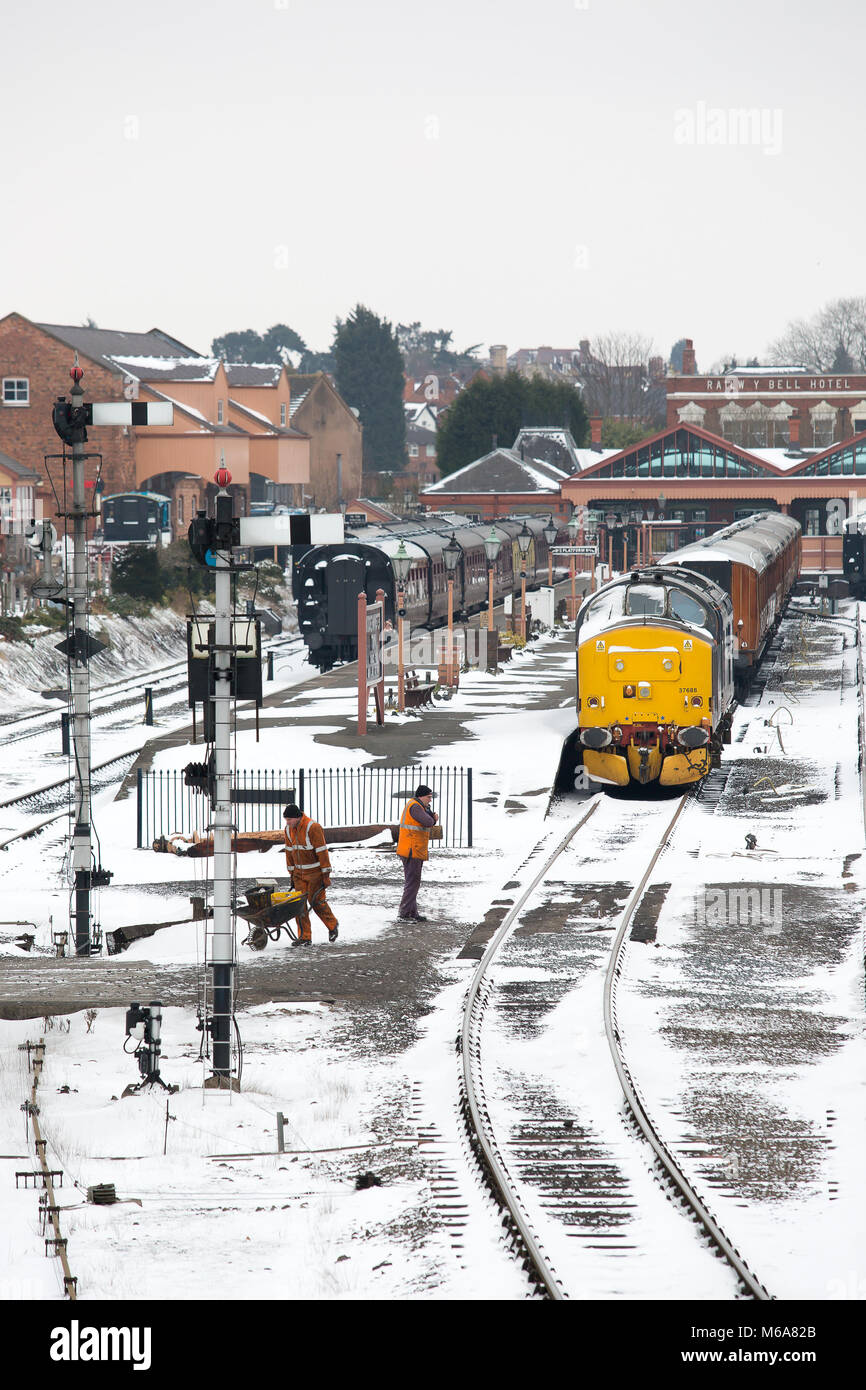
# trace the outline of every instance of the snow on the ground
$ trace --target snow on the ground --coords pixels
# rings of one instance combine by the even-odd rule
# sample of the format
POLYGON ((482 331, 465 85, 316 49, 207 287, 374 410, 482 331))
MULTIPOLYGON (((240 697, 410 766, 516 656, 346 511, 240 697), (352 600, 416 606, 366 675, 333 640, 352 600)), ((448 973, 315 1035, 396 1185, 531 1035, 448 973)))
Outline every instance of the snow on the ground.
MULTIPOLYGON (((431 953, 431 1002, 407 1047, 376 1046, 376 1008, 371 1008, 366 1051, 347 1045, 347 1005, 321 1002, 255 1006, 239 1013, 245 1052, 241 1095, 203 1092, 194 1011, 166 1009, 163 1072, 181 1091, 113 1101, 137 1075, 133 1059, 122 1055, 123 1011, 101 1009, 89 1034, 82 1012, 70 1015, 70 1032, 51 1028, 42 1094, 50 1152, 83 1186, 114 1180, 125 1203, 105 1210, 81 1205, 63 1217, 74 1269, 89 1297, 206 1297, 208 1263, 228 1260, 233 1297, 430 1298, 522 1298, 526 1285, 500 1249, 487 1198, 467 1174, 457 1107, 455 1037, 471 962, 431 953), (458 1239, 436 1215, 436 1181, 450 1173, 467 1221, 458 1239), (144 1288, 137 1255, 157 1242, 161 1257, 144 1288), (290 1154, 276 1156, 276 1111, 286 1114, 290 1154), (368 1170, 381 1174, 384 1185, 356 1190, 355 1177, 368 1170), (437 1139, 418 1142, 422 1123, 437 1139)), ((560 635, 519 653, 498 676, 473 671, 445 707, 462 714, 465 736, 442 741, 418 760, 475 769, 474 851, 434 851, 424 874, 424 897, 468 929, 478 923, 543 835, 551 785, 563 741, 573 730, 573 644, 560 635), (536 708, 542 696, 557 707, 536 708)), ((863 849, 855 758, 856 724, 837 691, 815 705, 766 694, 760 708, 742 711, 748 733, 727 752, 734 760, 767 745, 780 808, 760 820, 757 851, 744 850, 751 817, 691 817, 656 875, 685 886, 697 870, 706 880, 731 877, 731 853, 748 883, 838 885, 844 854, 863 849), (781 799, 801 781, 840 788, 837 799, 808 807, 781 799), (782 715, 783 755, 764 719, 786 702, 795 713, 793 728, 782 715), (781 780, 774 763, 782 758, 790 769, 781 780), (813 718, 823 733, 817 755, 813 718)), ((113 789, 97 796, 93 816, 115 881, 97 906, 103 928, 189 916, 189 896, 201 891, 207 863, 135 850, 135 799, 114 800, 113 789)), ((237 732, 237 765, 251 768, 358 767, 376 759, 375 739, 349 749, 329 741, 356 713, 354 691, 306 686, 295 691, 285 715, 263 711, 259 744, 246 727, 237 732)), ((780 1112, 802 1108, 806 1089, 836 1111, 836 1150, 846 1146, 846 1200, 828 1226, 843 1262, 857 1253, 844 1231, 862 1228, 862 1206, 850 1202, 863 1086, 850 1078, 853 1064, 862 1072, 862 1039, 853 1026, 836 1051, 801 1068, 808 1080, 774 1078, 780 1112)), ((645 950, 626 1001, 626 1024, 658 1081, 660 1104, 675 1094, 676 1048, 659 1026, 658 984, 683 932, 688 893, 672 889, 659 924, 667 945, 645 950)), ((60 828, 21 845, 0 869, 8 917, 37 921, 37 946, 48 947, 50 912, 61 922, 67 909, 60 828)), ((382 894, 351 885, 372 874, 397 889, 397 866, 367 848, 336 850, 332 901, 341 921, 341 948, 359 949, 359 962, 374 961, 383 932, 382 894)), ((25 1271, 28 1240, 39 1250, 38 1297, 59 1296, 53 1264, 41 1256, 34 1195, 11 1194, 6 1180, 2 1202, 15 1233, 0 1251, 0 1290, 25 1271)), ((600 1066, 598 1024, 582 1034, 582 1003, 577 999, 553 1014, 525 1063, 540 1070, 551 1057, 564 1094, 573 1086, 564 1059, 575 1028, 594 1081, 600 1066)), ((17 1043, 42 1032, 41 1020, 0 1023, 0 1079, 9 1097, 4 1153, 23 1153, 23 1121, 11 1099, 26 1092, 17 1043)), ((202 960, 202 927, 185 925, 165 929, 103 964, 108 971, 148 961, 181 968, 202 960)), ((803 988, 825 1013, 862 1021, 862 972, 852 949, 843 966, 822 976, 812 969, 803 988)), ((786 1267, 797 1220, 808 1219, 808 1203, 762 1210, 763 1236, 786 1267)), ((587 881, 629 880, 639 857, 637 849, 614 839, 606 857, 586 871, 587 881)), ((239 858, 240 875, 284 876, 278 850, 239 858)), ((617 824, 617 802, 604 797, 596 814, 596 844, 617 824)), ((179 768, 198 752, 174 746, 156 754, 155 769, 179 768)), ((817 1265, 808 1297, 832 1297, 832 1271, 817 1265)), ((614 1084, 598 1080, 613 1128, 618 1107, 614 1084)))
MULTIPOLYGON (((123 1011, 100 1009, 91 1034, 81 1011, 69 1016, 70 1032, 51 1028, 40 1099, 52 1157, 83 1186, 114 1181, 125 1202, 103 1210, 82 1204, 80 1191, 62 1222, 81 1289, 91 1297, 199 1298, 209 1292, 207 1269, 217 1255, 229 1262, 234 1297, 412 1298, 417 1297, 522 1298, 527 1293, 523 1276, 501 1246, 501 1227, 480 1184, 467 1180, 465 1160, 454 1164, 470 1216, 466 1248, 457 1249, 440 1217, 430 1217, 441 1149, 429 1157, 410 1118, 409 1077, 423 1096, 423 1117, 434 1117, 445 1157, 460 1148, 453 1035, 466 978, 466 964, 442 959, 435 968, 443 994, 407 1053, 375 1049, 375 1028, 363 1058, 341 1045, 341 1009, 323 1004, 261 1006, 238 1013, 244 1048, 243 1092, 238 1096, 202 1090, 194 1012, 165 1009, 163 1074, 182 1089, 169 1099, 169 1121, 162 1093, 112 1101, 138 1075, 132 1058, 123 1056, 123 1011), (157 1241, 161 1259, 143 1284, 135 1256, 157 1241), (276 1157, 276 1111, 288 1117, 292 1154, 276 1157), (356 1191, 355 1178, 367 1168, 384 1173, 382 1186, 356 1191), (268 1157, 213 1159, 242 1151, 267 1151, 268 1157)), ((451 707, 466 710, 470 737, 438 746, 421 761, 475 768, 475 851, 434 851, 424 876, 427 900, 448 902, 450 917, 468 928, 482 919, 498 886, 526 856, 540 832, 563 740, 573 728, 572 696, 557 710, 532 712, 537 693, 573 678, 573 646, 561 635, 517 656, 503 675, 465 674, 451 707)), ((96 914, 106 932, 132 922, 189 918, 189 896, 201 890, 207 863, 135 850, 135 798, 115 801, 113 788, 95 798, 94 821, 115 883, 96 897, 96 914), (162 882, 167 888, 156 897, 146 886, 162 882)), ((356 713, 355 693, 307 687, 290 712, 313 720, 280 725, 272 713, 263 714, 259 744, 251 730, 238 730, 237 761, 241 767, 359 766, 372 760, 372 751, 323 745, 317 738, 356 713)), ((49 914, 62 924, 67 907, 61 831, 18 844, 13 862, 0 866, 9 917, 37 921, 37 949, 50 946, 49 914)), ((348 947, 373 947, 383 929, 381 905, 350 889, 354 875, 378 871, 370 849, 336 850, 333 901, 348 947)), ((108 971, 148 960, 171 966, 196 965, 204 954, 203 926, 192 924, 167 928, 103 963, 108 971)), ((17 1043, 44 1031, 39 1019, 0 1023, 1 1057, 18 1059, 17 1043)), ((239 874, 284 876, 281 854, 241 857, 239 874)), ((154 768, 181 767, 191 759, 188 745, 159 751, 154 768)), ((36 1198, 31 1194, 19 1204, 36 1231, 36 1198)), ((399 865, 388 864, 397 902, 399 865)), ((19 1247, 9 1247, 9 1274, 19 1247)))

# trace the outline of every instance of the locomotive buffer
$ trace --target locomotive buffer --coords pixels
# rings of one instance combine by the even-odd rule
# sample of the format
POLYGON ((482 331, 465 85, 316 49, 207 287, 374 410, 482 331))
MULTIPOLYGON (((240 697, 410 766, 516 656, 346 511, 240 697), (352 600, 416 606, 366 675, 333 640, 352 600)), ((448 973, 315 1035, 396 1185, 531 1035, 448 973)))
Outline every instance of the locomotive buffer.
MULTIPOLYGON (((71 523, 73 539, 73 561, 71 579, 67 569, 64 598, 53 577, 49 562, 51 526, 40 531, 32 524, 46 556, 43 596, 65 604, 67 615, 67 637, 57 646, 67 657, 72 708, 75 782, 75 815, 72 843, 72 865, 75 909, 69 913, 74 926, 76 956, 91 955, 91 889, 108 884, 112 874, 100 864, 95 864, 92 849, 90 706, 89 661, 105 645, 90 637, 86 522, 96 514, 88 507, 84 465, 88 458, 96 458, 101 471, 101 455, 86 453, 87 426, 172 424, 174 410, 170 403, 120 402, 84 403, 81 381, 84 374, 76 354, 70 374, 73 384, 69 400, 62 396, 56 399, 51 416, 54 429, 64 443, 62 501, 52 480, 59 515, 71 523), (69 507, 66 487, 67 445, 71 449, 72 499, 69 507)), ((56 455, 44 459, 49 476, 48 464, 56 455)))

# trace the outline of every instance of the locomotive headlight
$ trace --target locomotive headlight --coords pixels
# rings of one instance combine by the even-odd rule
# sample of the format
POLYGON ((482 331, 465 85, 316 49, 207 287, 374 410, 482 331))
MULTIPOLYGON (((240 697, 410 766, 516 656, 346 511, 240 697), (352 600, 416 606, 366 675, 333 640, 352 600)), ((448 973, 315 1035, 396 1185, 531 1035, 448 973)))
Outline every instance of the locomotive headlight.
POLYGON ((623 671, 625 668, 625 663, 621 660, 617 660, 615 664, 615 669, 618 671, 623 671))
POLYGON ((623 696, 626 698, 633 698, 635 694, 635 687, 629 684, 623 687, 623 696))
POLYGON ((590 696, 587 700, 588 707, 592 709, 597 709, 599 706, 599 698, 594 696, 590 696))
POLYGON ((664 670, 668 671, 672 671, 673 664, 670 659, 665 659, 662 664, 664 670))
POLYGON ((611 733, 614 740, 621 740, 623 732, 621 726, 613 726, 611 729, 611 733))
POLYGON ((643 699, 647 699, 651 698, 651 684, 648 682, 638 682, 638 698, 643 699))
POLYGON ((703 700, 701 696, 697 695, 692 697, 691 703, 693 707, 699 707, 703 705, 703 700))

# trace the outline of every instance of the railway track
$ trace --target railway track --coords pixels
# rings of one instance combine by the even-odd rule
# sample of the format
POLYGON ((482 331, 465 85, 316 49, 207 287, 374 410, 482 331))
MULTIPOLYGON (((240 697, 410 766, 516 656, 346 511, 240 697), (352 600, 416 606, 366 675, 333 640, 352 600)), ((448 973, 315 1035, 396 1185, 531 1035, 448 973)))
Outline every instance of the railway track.
MULTIPOLYGON (((75 778, 71 771, 64 776, 41 786, 28 788, 0 802, 0 810, 40 811, 39 817, 5 835, 0 830, 0 850, 4 850, 17 841, 29 839, 68 814, 69 788, 75 778)), ((113 714, 140 702, 145 685, 153 686, 157 694, 167 696, 187 689, 186 662, 163 668, 162 686, 154 676, 139 677, 134 681, 117 682, 113 701, 92 710, 93 715, 113 714), (183 671, 183 680, 176 680, 172 673, 183 671)), ((102 791, 124 776, 140 752, 140 746, 120 751, 92 767, 92 788, 94 792, 102 791)), ((18 722, 28 724, 25 731, 9 735, 0 734, 0 748, 61 728, 54 710, 18 722), (32 727, 32 719, 39 719, 38 726, 32 727)), ((288 637, 271 643, 268 649, 289 656, 304 646, 302 638, 288 637)))
MULTIPOLYGON (((563 833, 548 834, 525 863, 516 897, 473 975, 466 1000, 460 1037, 462 1109, 470 1140, 534 1290, 545 1298, 656 1296, 667 1258, 667 1246, 684 1242, 681 1208, 699 1230, 699 1243, 688 1233, 686 1258, 705 1266, 709 1255, 722 1257, 706 1270, 708 1296, 770 1298, 687 1178, 641 1098, 635 1059, 628 1056, 617 1022, 616 993, 630 934, 655 868, 691 798, 685 796, 670 815, 670 803, 632 810, 628 839, 612 851, 642 858, 609 951, 602 937, 614 927, 619 903, 601 903, 601 912, 580 931, 582 958, 552 945, 563 937, 544 934, 543 969, 533 969, 532 936, 543 929, 534 902, 546 887, 549 899, 585 880, 627 803, 599 798, 563 833), (525 1064, 510 1064, 545 1027, 580 992, 581 1004, 596 1010, 601 971, 604 975, 604 1016, 609 1055, 624 1096, 630 1134, 594 1126, 579 1098, 573 1107, 542 1080, 527 1088, 514 1078, 525 1064), (647 1171, 653 1171, 669 1202, 664 1214, 644 1219, 647 1171), (624 1268, 626 1255, 645 1288, 630 1286, 624 1268), (494 1034, 489 1050, 497 1065, 485 1064, 484 1034, 494 1034), (660 1238, 664 1249, 651 1251, 647 1241, 660 1238), (597 1280, 609 1275, 611 1283, 601 1292, 597 1280), (643 1140, 650 1146, 650 1165, 643 1140)), ((571 1019, 574 1033, 598 1033, 598 1012, 592 1021, 571 1019)), ((590 1070, 604 1064, 589 1048, 590 1070)))
MULTIPOLYGON (((95 718, 141 705, 146 688, 152 688, 155 698, 173 695, 187 688, 187 666, 185 659, 147 673, 140 673, 135 677, 105 684, 92 691, 91 715, 95 718), (110 699, 101 700, 110 693, 110 699)), ((61 722, 56 708, 30 714, 19 719, 0 721, 0 747, 7 748, 50 732, 60 732, 61 722)), ((274 639, 264 650, 283 656, 290 655, 304 647, 303 638, 293 636, 274 639)))

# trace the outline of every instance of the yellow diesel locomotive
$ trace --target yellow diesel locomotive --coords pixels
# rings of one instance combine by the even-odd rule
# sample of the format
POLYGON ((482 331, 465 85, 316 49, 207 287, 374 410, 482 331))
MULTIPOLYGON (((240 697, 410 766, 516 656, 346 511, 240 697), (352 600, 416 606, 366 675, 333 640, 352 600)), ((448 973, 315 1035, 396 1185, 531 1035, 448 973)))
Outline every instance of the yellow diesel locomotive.
POLYGON ((675 786, 697 782, 707 774, 723 743, 729 741, 734 689, 734 635, 732 598, 711 579, 683 568, 653 566, 616 578, 585 602, 578 614, 576 626, 579 740, 586 774, 598 782, 621 786, 629 784, 675 786))

